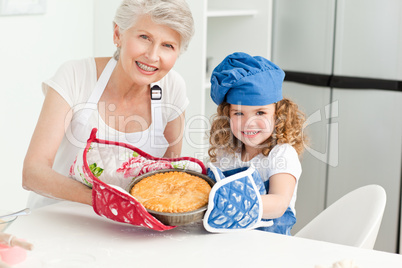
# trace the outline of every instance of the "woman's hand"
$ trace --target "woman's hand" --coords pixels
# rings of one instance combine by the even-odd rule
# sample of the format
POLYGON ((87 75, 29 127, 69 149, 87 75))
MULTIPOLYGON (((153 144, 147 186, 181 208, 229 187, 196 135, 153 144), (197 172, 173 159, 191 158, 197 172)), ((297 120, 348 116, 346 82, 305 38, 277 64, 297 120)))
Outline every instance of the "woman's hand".
POLYGON ((43 106, 24 161, 23 170, 23 188, 51 198, 69 200, 84 203, 90 205, 92 204, 92 193, 91 189, 80 183, 64 176, 56 172, 52 168, 56 153, 59 147, 64 135, 66 127, 65 122, 70 122, 72 115, 70 107, 66 101, 53 89, 49 88, 47 92, 43 106))

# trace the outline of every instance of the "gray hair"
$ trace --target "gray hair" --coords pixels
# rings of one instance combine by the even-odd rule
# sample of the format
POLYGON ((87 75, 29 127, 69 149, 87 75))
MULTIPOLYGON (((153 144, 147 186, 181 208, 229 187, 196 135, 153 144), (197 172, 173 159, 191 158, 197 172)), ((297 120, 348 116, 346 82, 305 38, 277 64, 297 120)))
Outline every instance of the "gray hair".
MULTIPOLYGON (((116 12, 113 24, 119 26, 120 32, 123 32, 133 26, 141 15, 148 14, 155 23, 168 26, 170 28, 179 33, 181 38, 180 53, 182 53, 186 50, 191 39, 194 34, 194 23, 191 11, 185 0, 123 0, 116 12)), ((113 57, 118 60, 120 53, 120 47, 118 47, 113 57)))

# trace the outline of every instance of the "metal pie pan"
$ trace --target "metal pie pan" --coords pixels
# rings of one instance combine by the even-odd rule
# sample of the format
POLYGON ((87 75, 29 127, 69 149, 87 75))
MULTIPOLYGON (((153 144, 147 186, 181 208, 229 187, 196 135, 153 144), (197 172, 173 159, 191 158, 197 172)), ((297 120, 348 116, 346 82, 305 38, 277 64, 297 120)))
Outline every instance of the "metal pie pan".
MULTIPOLYGON (((171 226, 176 226, 185 225, 194 222, 196 222, 202 219, 207 209, 208 204, 196 210, 187 212, 177 213, 160 212, 147 209, 148 212, 164 224, 171 226)), ((134 179, 128 188, 128 192, 131 192, 132 187, 143 179, 156 174, 170 172, 174 171, 179 172, 184 172, 201 178, 208 182, 211 187, 216 183, 211 178, 201 173, 195 171, 183 169, 160 169, 162 170, 152 171, 147 173, 139 176, 134 179)))

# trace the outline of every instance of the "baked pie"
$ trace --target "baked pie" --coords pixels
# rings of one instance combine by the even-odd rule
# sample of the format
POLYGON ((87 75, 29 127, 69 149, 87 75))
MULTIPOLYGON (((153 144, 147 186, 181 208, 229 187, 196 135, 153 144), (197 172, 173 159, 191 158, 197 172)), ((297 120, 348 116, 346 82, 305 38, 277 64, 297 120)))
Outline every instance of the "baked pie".
POLYGON ((192 211, 201 208, 207 204, 211 187, 208 182, 201 178, 184 172, 176 171, 170 171, 172 172, 158 173, 150 176, 143 179, 134 185, 130 192, 139 202, 143 204, 146 209, 161 212, 178 213, 192 211))

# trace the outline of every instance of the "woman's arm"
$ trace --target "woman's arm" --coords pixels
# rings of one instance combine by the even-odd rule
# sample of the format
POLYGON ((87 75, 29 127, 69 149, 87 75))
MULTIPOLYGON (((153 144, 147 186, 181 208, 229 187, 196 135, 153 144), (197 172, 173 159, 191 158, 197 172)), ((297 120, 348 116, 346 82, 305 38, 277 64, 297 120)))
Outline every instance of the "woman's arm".
POLYGON ((164 156, 166 158, 172 158, 179 157, 181 154, 182 145, 184 129, 185 113, 184 111, 182 114, 175 119, 167 123, 164 133, 164 135, 166 139, 169 144, 169 146, 164 156))
POLYGON ((263 204, 263 218, 270 219, 281 217, 289 206, 290 202, 292 198, 296 183, 295 177, 287 173, 279 173, 270 177, 269 182, 269 190, 268 194, 261 196, 263 204))
POLYGON ((64 135, 66 127, 65 122, 70 122, 72 114, 69 106, 65 100, 53 89, 49 88, 47 92, 43 106, 24 161, 23 170, 23 188, 51 198, 68 200, 82 203, 92 205, 92 198, 91 189, 81 183, 55 172, 52 168, 56 153, 64 135))

